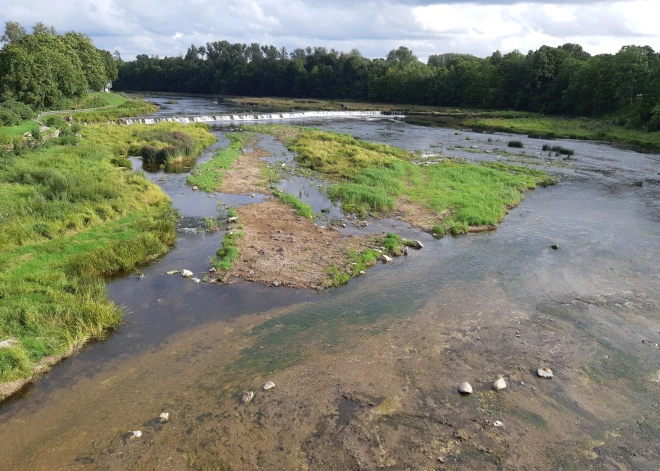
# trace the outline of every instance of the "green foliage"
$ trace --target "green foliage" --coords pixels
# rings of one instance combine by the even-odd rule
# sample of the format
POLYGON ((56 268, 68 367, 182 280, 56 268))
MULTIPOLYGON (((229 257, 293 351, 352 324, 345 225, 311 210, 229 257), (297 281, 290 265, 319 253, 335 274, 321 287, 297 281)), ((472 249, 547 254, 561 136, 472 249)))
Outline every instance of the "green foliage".
POLYGON ((228 208, 227 211, 227 217, 237 217, 238 214, 235 208, 228 208))
POLYGON ((306 218, 314 219, 315 215, 312 207, 304 203, 297 197, 291 194, 277 190, 273 190, 273 194, 277 197, 284 203, 293 206, 297 210, 299 215, 306 218))
POLYGON ((240 254, 238 250, 238 239, 242 237, 242 233, 236 232, 235 233, 229 232, 223 237, 222 246, 216 253, 211 262, 212 266, 219 272, 227 272, 232 268, 233 262, 239 258, 240 254))
POLYGON ((374 249, 368 249, 362 252, 350 254, 350 261, 356 265, 352 265, 352 276, 359 276, 360 272, 365 271, 368 267, 373 266, 381 257, 381 253, 374 249))
POLYGON ((396 256, 401 255, 401 248, 403 245, 402 239, 399 235, 392 233, 387 233, 386 236, 379 241, 384 250, 387 255, 396 256))
POLYGON ((211 192, 215 191, 221 186, 225 171, 229 169, 232 163, 241 155, 243 139, 241 135, 233 133, 226 136, 230 139, 230 143, 227 148, 219 150, 211 160, 203 164, 196 166, 186 180, 189 185, 195 186, 204 191, 211 192))
MULTIPOLYGON (((116 168, 130 146, 144 144, 135 136, 146 130, 146 126, 125 127, 104 125, 84 128, 85 137, 77 147, 60 140, 59 145, 45 145, 24 151, 21 157, 5 156, 0 161, 0 302, 0 339, 17 338, 20 344, 0 351, 0 383, 30 376, 36 364, 46 356, 64 354, 71 348, 90 339, 101 338, 120 321, 122 310, 107 298, 103 277, 128 270, 165 252, 175 240, 175 214, 166 195, 143 175, 116 168)), ((202 128, 168 125, 157 125, 169 131, 184 129, 208 144, 214 138, 202 128)))
POLYGON ((508 141, 508 147, 515 148, 523 148, 524 146, 523 142, 518 140, 508 141))
POLYGON ((128 100, 116 106, 88 112, 76 112, 72 114, 74 120, 78 122, 95 123, 103 123, 109 121, 117 120, 118 118, 138 116, 153 113, 158 109, 157 106, 142 100, 128 100))
POLYGON ((203 219, 205 227, 205 228, 210 231, 215 231, 219 229, 219 224, 217 219, 215 218, 207 217, 203 219))
POLYGON ((351 276, 336 265, 333 265, 325 270, 330 280, 330 286, 335 287, 341 286, 347 284, 350 280, 351 276))

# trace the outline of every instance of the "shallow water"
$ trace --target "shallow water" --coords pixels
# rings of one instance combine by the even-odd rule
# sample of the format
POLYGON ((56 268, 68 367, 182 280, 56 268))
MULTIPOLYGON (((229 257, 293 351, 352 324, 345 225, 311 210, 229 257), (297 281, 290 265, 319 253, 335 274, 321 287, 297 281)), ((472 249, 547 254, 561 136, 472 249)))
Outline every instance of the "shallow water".
MULTIPOLYGON (((344 388, 382 388, 415 375, 399 392, 405 410, 433 413, 431 402, 442 403, 456 424, 474 417, 500 418, 512 427, 507 438, 512 445, 545 441, 550 454, 531 458, 506 456, 512 467, 534 464, 539 469, 655 469, 660 462, 657 375, 660 369, 660 301, 660 157, 588 142, 535 140, 516 136, 526 147, 514 150, 505 146, 512 136, 418 127, 390 120, 303 121, 299 123, 441 156, 506 162, 519 157, 497 153, 520 154, 520 160, 561 176, 560 184, 531 191, 495 232, 437 239, 396 221, 374 221, 364 230, 348 225, 351 233, 394 231, 423 241, 425 249, 376 268, 344 287, 321 294, 240 282, 227 286, 200 284, 164 273, 185 267, 202 276, 224 233, 204 231, 200 218, 221 216, 224 207, 259 201, 253 197, 195 192, 185 185, 185 174, 154 173, 149 176, 167 192, 184 218, 179 224, 176 248, 140 271, 145 277, 128 277, 108 282, 108 295, 127 308, 126 322, 104 341, 90 345, 0 407, 0 469, 214 469, 221 462, 208 445, 227 442, 196 431, 207 412, 229 437, 243 434, 231 417, 234 413, 249 423, 251 414, 237 409, 231 393, 257 386, 271 374, 287 380, 301 384, 341 363, 337 381, 344 388), (466 377, 478 387, 504 372, 513 380, 505 403, 484 395, 479 404, 455 402, 454 382, 466 377), (424 364, 409 363, 407 352, 395 377, 384 360, 394 348, 421 352, 424 364), (544 143, 560 144, 577 152, 572 160, 539 154, 544 143), (557 377, 532 389, 534 367, 550 363, 557 377), (161 410, 169 410, 176 419, 161 429, 150 422, 161 410), (124 439, 124 434, 139 427, 148 435, 140 446, 124 439), (361 352, 375 359, 367 369, 347 357, 361 352), (527 421, 534 428, 528 438, 513 431, 527 421), (185 460, 158 461, 176 448, 185 460), (512 399, 518 394, 539 409, 524 413, 525 404, 512 399), (409 388, 425 400, 407 400, 409 388), (584 444, 585 437, 604 443, 598 447, 584 444), (320 354, 330 362, 321 368, 316 362, 320 354), (585 447, 594 455, 583 461, 585 447)), ((293 172, 278 187, 299 196, 316 210, 329 209, 320 224, 345 217, 317 185, 293 172)), ((267 135, 257 144, 271 153, 270 164, 295 168, 291 153, 267 135)), ((175 98, 180 102, 162 113, 205 113, 214 106, 210 100, 175 98)), ((332 423, 347 428, 360 409, 337 397, 332 423)), ((264 449, 263 469, 287 469, 274 452, 264 449)), ((454 459, 473 470, 482 460, 465 451, 454 459)), ((321 410, 324 402, 313 387, 296 386, 296 391, 313 397, 321 410)), ((271 435, 288 435, 262 425, 256 428, 266 446, 271 435)), ((309 434, 291 425, 301 441, 316 443, 323 434, 309 434)), ((248 462, 232 461, 232 448, 225 448, 235 469, 254 469, 248 462)), ((289 409, 283 398, 279 406, 296 417, 303 399, 289 409)), ((214 127, 224 146, 224 127, 214 127)), ((397 455, 397 461, 405 464, 408 450, 397 455)), ((199 161, 210 158, 210 150, 199 161)))

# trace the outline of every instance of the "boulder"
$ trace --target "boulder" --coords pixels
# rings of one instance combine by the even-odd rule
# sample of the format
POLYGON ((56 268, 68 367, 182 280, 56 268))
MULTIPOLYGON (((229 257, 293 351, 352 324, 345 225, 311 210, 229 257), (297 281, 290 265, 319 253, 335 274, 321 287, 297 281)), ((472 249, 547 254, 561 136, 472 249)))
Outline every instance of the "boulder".
POLYGON ((473 393, 473 389, 471 385, 467 382, 465 382, 461 384, 458 389, 461 394, 471 394, 473 393))
POLYGON ((189 278, 193 276, 193 272, 190 271, 186 269, 185 269, 181 271, 181 273, 182 277, 187 278, 189 278))

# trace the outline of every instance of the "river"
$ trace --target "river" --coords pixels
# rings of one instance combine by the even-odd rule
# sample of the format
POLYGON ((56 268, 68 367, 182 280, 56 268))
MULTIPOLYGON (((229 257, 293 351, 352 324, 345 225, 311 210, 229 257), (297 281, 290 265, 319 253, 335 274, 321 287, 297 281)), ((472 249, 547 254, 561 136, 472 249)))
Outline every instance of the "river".
MULTIPOLYGON (((505 145, 512 136, 413 126, 384 117, 368 119, 298 120, 291 122, 339 132, 416 151, 432 161, 434 155, 529 164, 559 176, 559 184, 530 192, 494 232, 436 239, 395 220, 375 221, 357 232, 391 230, 423 241, 424 249, 373 269, 346 286, 323 293, 239 282, 228 285, 197 284, 164 273, 180 268, 204 272, 224 233, 205 231, 200 218, 223 215, 223 208, 259 201, 261 197, 196 193, 185 185, 185 173, 150 173, 181 213, 177 244, 167 255, 139 270, 141 275, 108 280, 108 295, 127 310, 125 322, 103 342, 92 343, 0 407, 0 470, 121 469, 564 469, 659 469, 660 460, 660 156, 584 141, 546 141, 516 136, 525 146, 514 151, 505 145), (569 161, 540 150, 548 142, 575 150, 569 161), (242 390, 255 390, 255 401, 245 406, 236 399, 242 390), (455 388, 468 380, 476 393, 462 398, 455 388), (535 371, 545 365, 554 371, 551 381, 538 378, 535 371), (508 388, 495 393, 490 386, 502 374, 508 388), (267 393, 259 388, 270 379, 277 384, 267 393), (159 413, 169 412, 170 422, 159 423, 159 413), (129 438, 132 430, 142 430, 142 438, 129 438)), ((326 220, 343 216, 309 177, 292 176, 279 184, 325 213, 326 220)), ((220 114, 232 110, 201 98, 179 98, 156 116, 220 114)), ((293 164, 293 155, 267 135, 257 144, 272 153, 271 161, 293 164)), ((213 124, 222 147, 230 125, 213 124)), ((211 157, 212 147, 197 162, 211 157)))

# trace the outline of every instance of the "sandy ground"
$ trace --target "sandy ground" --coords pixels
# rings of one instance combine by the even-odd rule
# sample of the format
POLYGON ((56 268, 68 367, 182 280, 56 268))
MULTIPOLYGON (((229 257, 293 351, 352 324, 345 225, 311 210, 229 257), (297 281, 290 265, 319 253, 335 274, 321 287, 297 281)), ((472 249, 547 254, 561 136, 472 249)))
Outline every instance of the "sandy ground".
POLYGON ((262 175, 262 168, 265 164, 259 159, 270 154, 266 151, 255 146, 250 152, 246 152, 237 159, 226 173, 219 191, 223 193, 235 194, 258 193, 269 193, 267 186, 262 175))
POLYGON ((349 255, 351 251, 360 252, 373 245, 373 239, 353 236, 343 236, 333 229, 318 227, 309 219, 299 216, 295 209, 282 203, 277 199, 272 199, 265 202, 243 206, 238 211, 238 225, 242 227, 243 237, 239 239, 240 258, 227 275, 255 282, 300 288, 324 289, 332 283, 327 270, 334 266, 345 271, 350 264, 349 255))

